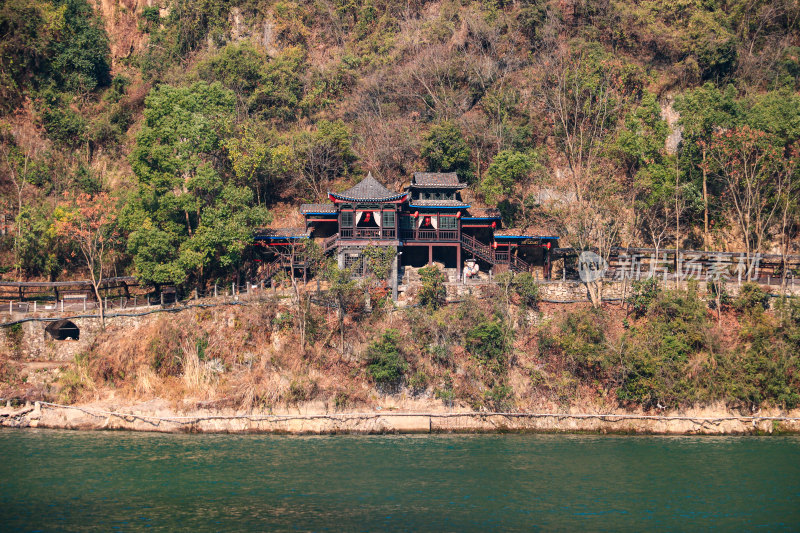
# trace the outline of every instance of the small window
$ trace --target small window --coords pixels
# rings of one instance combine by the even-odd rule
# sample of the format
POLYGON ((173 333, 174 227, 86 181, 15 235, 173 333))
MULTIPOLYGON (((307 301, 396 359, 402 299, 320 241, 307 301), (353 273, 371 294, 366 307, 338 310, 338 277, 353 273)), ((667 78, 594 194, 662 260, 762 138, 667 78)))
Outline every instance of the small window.
POLYGON ((353 227, 353 211, 341 211, 341 227, 353 227))
POLYGON ((440 219, 440 229, 457 229, 457 221, 456 217, 450 216, 441 216, 440 219))
POLYGON ((395 228, 395 211, 383 211, 383 217, 382 226, 386 228, 395 228))

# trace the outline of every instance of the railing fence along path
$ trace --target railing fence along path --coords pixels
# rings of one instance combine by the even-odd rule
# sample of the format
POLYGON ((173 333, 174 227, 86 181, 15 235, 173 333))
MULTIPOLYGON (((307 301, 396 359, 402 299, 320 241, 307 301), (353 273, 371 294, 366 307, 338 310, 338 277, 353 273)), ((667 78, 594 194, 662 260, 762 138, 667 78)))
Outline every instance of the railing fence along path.
MULTIPOLYGON (((133 294, 131 289, 141 288, 134 277, 109 278, 104 284, 104 289, 119 289, 128 294, 106 296, 99 302, 94 299, 90 281, 57 282, 20 282, 0 281, 0 292, 11 293, 12 298, 6 302, 0 301, 0 315, 39 315, 43 316, 62 315, 98 311, 101 305, 105 311, 139 310, 184 305, 202 298, 220 298, 234 301, 242 298, 259 299, 279 294, 273 276, 287 267, 286 258, 279 258, 268 264, 260 274, 261 278, 241 284, 217 285, 205 291, 194 290, 180 299, 174 289, 161 291, 157 296, 152 294, 133 294), (37 295, 22 300, 12 297, 26 290, 38 290, 37 295), (56 295, 40 296, 45 291, 56 295)), ((614 250, 614 255, 604 273, 604 280, 622 282, 655 278, 666 285, 675 281, 702 280, 708 276, 721 274, 726 285, 738 286, 747 281, 746 271, 741 266, 744 257, 742 253, 719 252, 679 251, 678 271, 674 266, 674 250, 660 251, 657 257, 654 250, 643 248, 620 248, 614 250)), ((461 241, 465 249, 476 257, 493 264, 506 264, 515 272, 529 271, 531 267, 525 261, 507 252, 499 252, 468 235, 462 234, 461 241)), ((754 280, 768 289, 772 296, 781 296, 782 273, 775 267, 783 258, 778 255, 760 255, 761 266, 754 280)), ((800 292, 797 276, 800 270, 800 256, 791 256, 786 258, 793 270, 787 272, 785 292, 790 295, 800 292)), ((540 283, 580 282, 577 270, 562 268, 561 275, 550 281, 541 280, 540 283)), ((338 236, 334 235, 325 241, 323 249, 329 250, 336 246, 338 236)), ((493 283, 491 275, 489 281, 472 280, 459 282, 475 285, 493 283)), ((564 248, 552 250, 556 256, 578 252, 564 248)), ((321 294, 319 281, 316 281, 316 291, 321 294)), ((314 290, 314 282, 309 286, 314 290)))

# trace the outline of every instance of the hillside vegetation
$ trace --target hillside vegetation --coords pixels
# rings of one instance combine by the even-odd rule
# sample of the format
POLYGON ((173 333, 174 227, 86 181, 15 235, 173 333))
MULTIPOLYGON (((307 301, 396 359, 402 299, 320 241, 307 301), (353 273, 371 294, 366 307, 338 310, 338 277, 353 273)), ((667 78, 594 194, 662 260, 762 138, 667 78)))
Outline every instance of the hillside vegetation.
POLYGON ((414 170, 457 171, 469 184, 471 201, 501 208, 506 224, 548 226, 568 245, 601 249, 616 244, 698 247, 754 252, 795 250, 798 221, 796 160, 800 135, 800 50, 797 1, 633 1, 406 2, 162 0, 158 2, 99 0, 5 0, 0 5, 0 140, 2 176, 0 198, 10 231, 0 243, 4 276, 20 279, 65 278, 81 272, 77 242, 58 222, 75 216, 81 194, 96 202, 98 211, 115 213, 103 227, 113 254, 106 269, 136 275, 146 282, 202 286, 252 268, 247 245, 253 226, 296 224, 296 203, 323 199, 326 191, 351 185, 369 170, 390 186, 400 187, 414 170), (550 204, 536 202, 544 189, 570 201, 550 204))
MULTIPOLYGON (((419 292, 419 306, 396 310, 387 299, 374 299, 370 310, 363 308, 363 298, 351 298, 342 319, 332 307, 308 305, 302 315, 291 300, 271 297, 237 306, 190 310, 166 315, 152 315, 131 334, 130 328, 112 327, 99 335, 57 379, 24 368, 22 363, 8 359, 0 367, 0 397, 68 403, 103 402, 128 405, 162 398, 176 409, 233 408, 247 411, 301 409, 311 412, 352 411, 379 406, 425 411, 453 408, 490 411, 548 411, 607 412, 619 409, 660 412, 699 407, 752 413, 764 408, 791 410, 800 405, 800 306, 797 301, 782 304, 774 314, 765 310, 766 294, 755 285, 746 285, 738 298, 726 302, 724 312, 713 319, 695 287, 684 293, 641 284, 634 293, 635 311, 629 312, 615 305, 597 309, 587 304, 569 308, 539 304, 523 280, 516 281, 508 292, 491 285, 486 293, 447 306, 419 292)), ((6 331, 9 342, 16 332, 6 331)))
MULTIPOLYGON (((0 269, 4 279, 33 280, 131 274, 148 284, 204 289, 254 273, 253 228, 297 225, 299 202, 324 200, 327 190, 343 190, 369 173, 399 190, 416 170, 458 171, 469 203, 500 208, 505 224, 561 235, 561 244, 608 254, 614 244, 795 254, 800 214, 800 4, 795 0, 563 0, 479 1, 306 0, 0 0, 0 205, 7 233, 0 237, 0 269)), ((381 280, 356 280, 329 264, 320 272, 330 287, 322 307, 296 288, 286 301, 223 313, 189 312, 154 321, 135 336, 102 334, 51 390, 28 387, 30 396, 73 401, 112 394, 134 397, 192 398, 251 408, 324 400, 333 409, 369 403, 380 395, 398 393, 444 403, 499 410, 551 405, 618 406, 657 409, 721 402, 734 408, 797 407, 800 343, 798 303, 783 298, 768 311, 769 296, 747 284, 734 301, 717 285, 712 302, 701 299, 697 290, 665 291, 652 282, 638 283, 625 307, 537 312, 537 287, 530 275, 500 277, 486 300, 444 305, 445 290, 438 270, 423 271, 415 308, 393 309, 381 280), (373 311, 363 308, 368 293, 373 311)), ((19 364, 6 358, 1 369, 5 396, 25 389, 19 364)))

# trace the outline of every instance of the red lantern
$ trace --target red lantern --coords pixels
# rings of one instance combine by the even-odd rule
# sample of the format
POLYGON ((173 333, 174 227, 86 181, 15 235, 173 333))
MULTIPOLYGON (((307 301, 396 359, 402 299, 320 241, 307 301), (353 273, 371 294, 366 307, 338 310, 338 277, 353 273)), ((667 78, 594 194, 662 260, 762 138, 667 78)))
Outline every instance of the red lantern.
POLYGON ((549 240, 546 244, 546 247, 549 251, 551 247, 551 243, 549 240))
POLYGON ((494 229, 495 229, 497 225, 495 220, 491 223, 491 227, 494 229))
POLYGON ((493 249, 497 249, 497 245, 498 246, 496 241, 493 241, 492 246, 493 249))
POLYGON ((365 221, 368 222, 370 221, 371 217, 371 213, 369 212, 367 212, 365 217, 365 221))
POLYGON ((459 211, 456 216, 457 219, 460 219, 462 215, 463 214, 459 211))
POLYGON ((418 218, 419 215, 419 211, 415 211, 413 215, 414 218, 418 218))

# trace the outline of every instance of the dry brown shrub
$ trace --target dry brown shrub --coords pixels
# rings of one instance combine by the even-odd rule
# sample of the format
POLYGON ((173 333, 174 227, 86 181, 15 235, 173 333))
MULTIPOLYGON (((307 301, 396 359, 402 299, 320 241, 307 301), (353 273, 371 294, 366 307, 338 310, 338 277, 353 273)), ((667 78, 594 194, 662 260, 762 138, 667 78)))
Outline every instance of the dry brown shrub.
POLYGON ((140 365, 136 372, 136 380, 134 386, 135 393, 142 396, 151 396, 156 392, 157 388, 160 384, 160 379, 149 365, 140 365))

